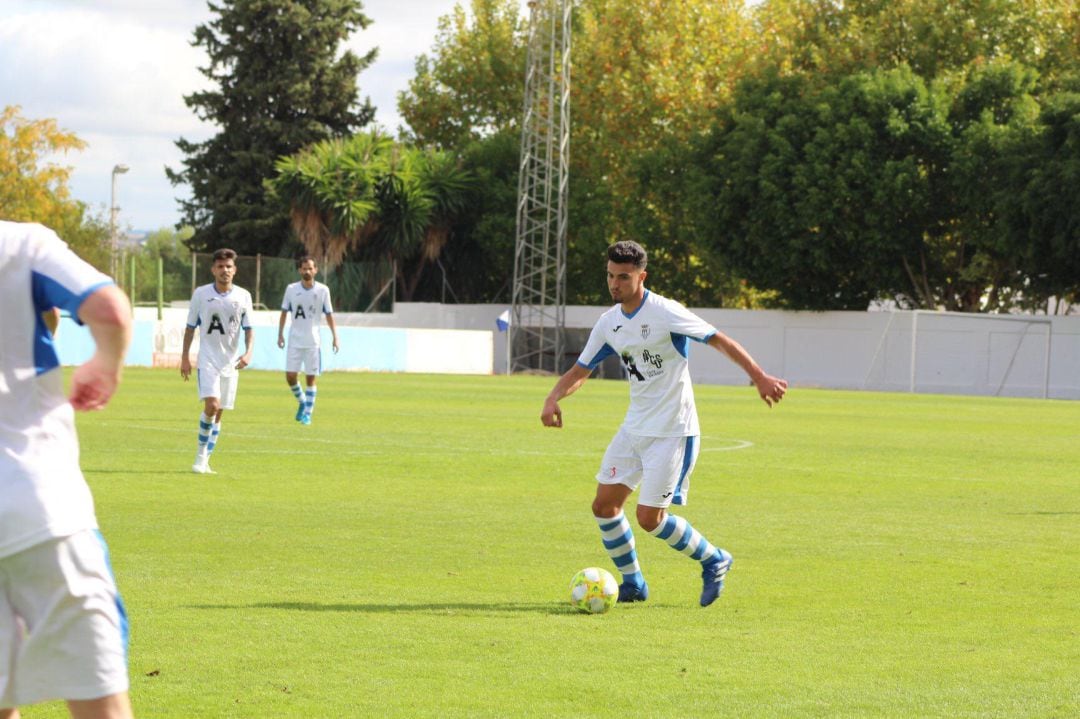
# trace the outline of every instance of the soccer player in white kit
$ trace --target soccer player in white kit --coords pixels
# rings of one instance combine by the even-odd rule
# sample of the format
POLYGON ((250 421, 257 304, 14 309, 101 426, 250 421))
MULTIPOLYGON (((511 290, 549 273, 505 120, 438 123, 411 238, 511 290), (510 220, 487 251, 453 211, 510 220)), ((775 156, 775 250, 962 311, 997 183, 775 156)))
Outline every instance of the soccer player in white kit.
POLYGON ((676 302, 645 289, 647 255, 637 242, 621 241, 608 247, 607 282, 614 304, 597 322, 577 362, 557 382, 544 403, 541 419, 545 426, 562 428, 562 414, 558 401, 579 389, 602 359, 613 354, 621 358, 630 382, 630 404, 626 417, 606 451, 597 476, 597 488, 592 507, 607 552, 622 575, 618 602, 645 601, 649 591, 638 561, 632 529, 622 510, 630 494, 640 486, 636 515, 640 527, 701 564, 703 585, 700 606, 709 606, 719 595, 733 556, 713 545, 683 518, 668 512, 669 506, 686 504, 690 477, 698 455, 700 432, 688 367, 688 340, 700 341, 724 353, 746 372, 769 407, 783 398, 788 382, 765 373, 740 345, 676 302))
POLYGON ((230 249, 220 249, 214 252, 211 271, 216 281, 196 288, 191 299, 182 348, 180 374, 186 382, 191 374, 190 350, 195 331, 199 331, 198 375, 199 397, 205 403, 199 425, 198 448, 192 471, 201 474, 214 474, 209 465, 209 458, 219 439, 223 410, 234 408, 239 371, 250 364, 254 345, 250 319, 253 313, 252 299, 248 291, 233 284, 236 268, 236 252, 230 249), (240 333, 244 335, 245 351, 240 354, 240 333))
POLYGON ((0 221, 0 372, 0 719, 18 718, 18 706, 63 698, 76 719, 124 719, 132 716, 127 665, 127 619, 110 566, 108 552, 98 528, 91 494, 79 467, 79 450, 73 411, 103 409, 117 388, 131 332, 131 305, 111 280, 77 257, 54 232, 38 224, 0 221), (96 347, 92 357, 72 373, 70 393, 65 397, 63 377, 48 325, 58 307, 89 328, 96 347))
POLYGON ((339 343, 329 290, 326 285, 315 280, 318 269, 314 258, 305 255, 296 262, 301 281, 289 284, 284 293, 279 324, 278 347, 286 348, 284 331, 287 318, 291 317, 286 363, 286 381, 298 403, 295 420, 310 426, 317 393, 317 378, 321 373, 321 318, 325 315, 328 326, 332 334, 332 346, 335 353, 339 352, 339 343), (298 382, 298 375, 302 370, 306 376, 306 390, 302 390, 298 382))

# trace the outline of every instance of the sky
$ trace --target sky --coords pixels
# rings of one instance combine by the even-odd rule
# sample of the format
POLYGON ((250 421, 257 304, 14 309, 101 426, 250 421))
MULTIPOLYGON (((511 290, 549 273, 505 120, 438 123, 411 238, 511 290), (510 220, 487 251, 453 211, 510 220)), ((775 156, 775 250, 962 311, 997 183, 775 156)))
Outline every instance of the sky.
MULTIPOLYGON (((203 49, 190 46, 195 27, 213 18, 205 0, 0 0, 0 107, 19 104, 23 118, 31 120, 50 118, 89 144, 85 150, 55 157, 55 163, 73 168, 69 184, 73 196, 107 217, 110 203, 112 170, 118 164, 129 166, 129 172, 117 176, 116 197, 119 227, 139 231, 173 226, 181 218, 175 197, 189 197, 188 187, 170 185, 163 168, 182 169, 183 156, 173 143, 180 137, 197 142, 214 135, 215 127, 202 123, 184 103, 183 96, 211 87, 197 69, 207 63, 203 49)), ((452 12, 455 5, 470 6, 468 0, 362 0, 363 11, 374 23, 347 42, 358 56, 377 46, 379 58, 359 76, 360 95, 369 97, 376 108, 376 123, 393 132, 401 122, 396 109, 396 96, 413 76, 415 57, 432 52, 438 18, 452 12)))

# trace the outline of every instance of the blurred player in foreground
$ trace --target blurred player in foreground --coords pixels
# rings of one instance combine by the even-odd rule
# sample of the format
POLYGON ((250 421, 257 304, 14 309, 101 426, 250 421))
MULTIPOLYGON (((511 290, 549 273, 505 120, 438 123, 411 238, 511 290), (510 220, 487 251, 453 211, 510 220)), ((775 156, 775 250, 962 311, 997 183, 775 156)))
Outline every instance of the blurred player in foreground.
POLYGON ((305 425, 310 425, 317 394, 317 379, 321 372, 321 318, 325 314, 327 324, 332 334, 332 346, 335 353, 340 349, 329 289, 326 285, 315 280, 318 270, 315 260, 309 256, 303 256, 296 262, 301 281, 289 284, 285 291, 280 315, 278 344, 279 348, 287 347, 284 332, 287 317, 291 317, 291 322, 286 359, 286 381, 298 403, 295 419, 305 425), (298 382, 298 375, 302 370, 306 376, 306 390, 302 390, 298 382))
POLYGON ((127 618, 112 572, 105 543, 98 529, 92 497, 81 471, 73 411, 103 409, 117 389, 131 332, 131 306, 110 279, 74 255, 54 232, 38 224, 0 222, 0 357, 0 719, 17 719, 19 706, 63 698, 75 719, 124 719, 132 716, 127 665, 127 618), (95 343, 94 355, 72 373, 70 394, 65 397, 62 374, 49 327, 60 308, 88 327, 95 343))
POLYGON ((254 342, 250 319, 253 313, 252 299, 248 291, 233 284, 236 268, 236 252, 230 249, 220 249, 214 252, 211 273, 216 281, 196 288, 191 299, 181 354, 180 374, 186 382, 191 374, 190 350, 196 329, 200 332, 197 379, 200 399, 204 402, 204 410, 200 418, 197 454, 191 471, 202 474, 214 474, 208 462, 219 438, 223 411, 234 408, 239 371, 251 363, 254 342), (242 330, 246 351, 241 356, 239 343, 242 330))
POLYGON ((623 241, 608 247, 607 283, 615 305, 599 318, 576 364, 560 378, 544 402, 541 418, 544 426, 562 427, 562 413, 558 402, 581 387, 596 366, 609 354, 620 357, 630 378, 630 404, 627 415, 604 455, 597 477, 598 483, 592 509, 608 553, 622 575, 618 602, 645 601, 649 589, 639 566, 632 529, 623 512, 623 505, 636 487, 641 486, 636 515, 640 527, 701 564, 703 585, 699 604, 706 607, 718 598, 733 556, 713 545, 684 519, 666 511, 671 504, 682 505, 687 501, 690 476, 698 456, 700 431, 688 366, 689 340, 700 341, 727 355, 746 372, 769 407, 783 398, 788 382, 765 373, 736 341, 731 339, 676 302, 650 292, 645 287, 647 255, 637 242, 623 241))

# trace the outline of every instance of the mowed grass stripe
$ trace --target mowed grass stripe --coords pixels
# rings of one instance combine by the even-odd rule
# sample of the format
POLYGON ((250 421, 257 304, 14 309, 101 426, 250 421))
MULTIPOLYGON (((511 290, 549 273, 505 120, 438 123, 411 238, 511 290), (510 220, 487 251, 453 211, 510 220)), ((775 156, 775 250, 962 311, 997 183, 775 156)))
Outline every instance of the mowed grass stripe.
MULTIPOLYGON (((653 593, 649 601, 595 617, 575 614, 567 604, 567 582, 582 566, 608 566, 589 508, 601 454, 627 407, 624 383, 594 380, 562 402, 566 426, 558 431, 540 427, 539 408, 554 379, 333 373, 322 378, 312 427, 294 422, 295 403, 279 373, 244 372, 235 411, 227 413, 212 476, 190 475, 199 409, 195 388, 172 371, 132 369, 112 407, 79 419, 84 465, 132 621, 132 695, 139 715, 157 717, 594 717, 1072 716, 1080 713, 1075 668, 1080 665, 1080 581, 1080 404, 1064 402, 795 389, 771 411, 746 387, 697 387, 704 445, 683 516, 737 558, 723 597, 707 610, 696 606, 700 585, 696 565, 638 529, 636 544, 653 593), (711 451, 738 441, 752 443, 739 451, 711 451)), ((60 704, 25 710, 29 718, 65 716, 60 704)))

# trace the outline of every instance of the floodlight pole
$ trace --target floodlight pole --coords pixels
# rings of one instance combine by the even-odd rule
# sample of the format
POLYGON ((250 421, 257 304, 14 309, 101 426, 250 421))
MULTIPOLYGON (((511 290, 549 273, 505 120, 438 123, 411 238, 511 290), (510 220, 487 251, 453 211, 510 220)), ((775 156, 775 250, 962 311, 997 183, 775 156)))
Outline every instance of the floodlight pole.
POLYGON ((119 281, 122 268, 119 267, 119 246, 117 228, 117 217, 119 209, 116 203, 116 195, 117 175, 128 172, 130 168, 122 164, 118 164, 113 167, 111 174, 110 217, 110 273, 115 280, 119 281))
POLYGON ((566 265, 570 106, 571 0, 530 0, 529 40, 527 56, 518 188, 514 266, 510 322, 507 335, 507 374, 525 370, 546 370, 557 374, 563 370, 566 292, 566 265))

